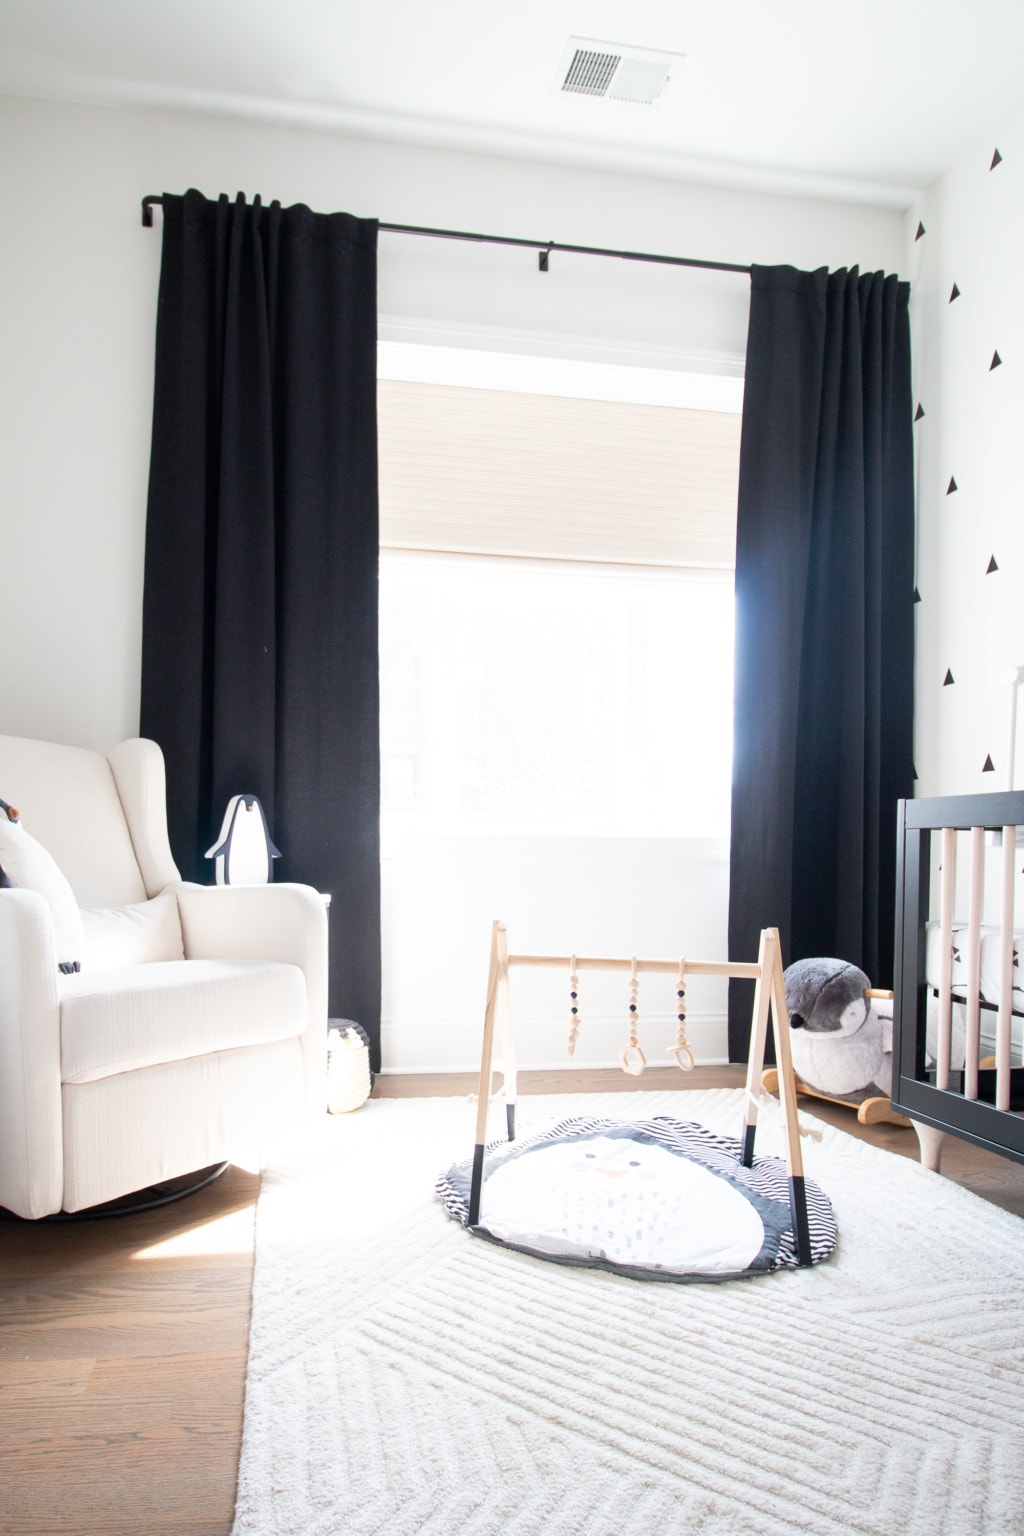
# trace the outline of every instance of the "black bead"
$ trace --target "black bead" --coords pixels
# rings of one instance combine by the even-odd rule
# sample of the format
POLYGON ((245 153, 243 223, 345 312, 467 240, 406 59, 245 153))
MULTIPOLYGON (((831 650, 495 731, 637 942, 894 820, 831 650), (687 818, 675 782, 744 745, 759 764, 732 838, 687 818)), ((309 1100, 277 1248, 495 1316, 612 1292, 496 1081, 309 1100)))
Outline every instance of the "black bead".
POLYGON ((629 1011, 634 1014, 637 1010, 635 1004, 629 1004, 629 1011))
POLYGON ((575 1006, 571 1008, 571 1014, 576 1015, 578 1011, 576 1007, 575 1006))

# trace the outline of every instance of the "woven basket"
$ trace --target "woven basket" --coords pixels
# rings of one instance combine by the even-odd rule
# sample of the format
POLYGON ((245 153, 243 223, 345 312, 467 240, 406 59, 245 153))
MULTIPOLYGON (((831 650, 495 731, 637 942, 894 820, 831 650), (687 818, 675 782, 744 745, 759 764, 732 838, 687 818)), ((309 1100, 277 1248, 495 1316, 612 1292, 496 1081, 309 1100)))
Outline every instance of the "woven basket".
POLYGON ((368 1039, 362 1028, 351 1020, 330 1020, 328 1032, 327 1100, 328 1112, 333 1114, 349 1112, 361 1106, 369 1096, 372 1084, 369 1063, 368 1039))

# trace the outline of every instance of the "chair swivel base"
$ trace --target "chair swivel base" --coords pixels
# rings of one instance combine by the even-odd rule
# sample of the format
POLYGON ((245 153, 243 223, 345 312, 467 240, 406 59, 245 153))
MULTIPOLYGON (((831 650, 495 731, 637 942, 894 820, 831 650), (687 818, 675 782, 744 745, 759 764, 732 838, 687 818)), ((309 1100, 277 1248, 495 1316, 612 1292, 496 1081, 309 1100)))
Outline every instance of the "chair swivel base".
MULTIPOLYGON (((102 1204, 72 1212, 59 1211, 38 1220, 49 1223, 104 1219, 133 1215, 176 1202, 195 1194, 221 1177, 229 1166, 226 1161, 155 1184, 102 1204)), ((15 1220, 29 1219, 18 1217, 12 1213, 1 1213, 15 1220)))

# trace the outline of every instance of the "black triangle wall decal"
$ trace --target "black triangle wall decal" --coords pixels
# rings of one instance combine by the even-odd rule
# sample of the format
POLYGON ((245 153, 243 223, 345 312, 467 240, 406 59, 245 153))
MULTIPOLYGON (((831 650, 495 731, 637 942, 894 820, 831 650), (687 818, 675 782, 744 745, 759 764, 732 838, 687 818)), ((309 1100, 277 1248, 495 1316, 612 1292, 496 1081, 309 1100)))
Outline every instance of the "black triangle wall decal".
POLYGON ((947 489, 946 495, 954 493, 958 490, 957 482, 955 481, 955 477, 951 476, 947 489))
POLYGON ((989 563, 985 574, 990 574, 999 570, 999 568, 994 555, 991 555, 989 563))
POLYGON ((948 668, 943 681, 943 687, 953 685, 955 681, 951 672, 948 668))
POLYGON ((917 407, 914 419, 916 422, 923 418, 926 414, 920 402, 917 407))
POLYGON ((960 291, 955 281, 952 287, 949 302, 951 303, 960 296, 960 291))
POLYGON ((990 371, 1002 365, 1002 360, 997 350, 993 354, 989 371, 990 371))
POLYGON ((918 589, 915 587, 914 591, 913 600, 914 604, 922 602, 921 596, 918 589))
POLYGON ((987 755, 985 761, 982 771, 984 773, 996 771, 990 755, 987 755))
POLYGON ((915 242, 925 235, 926 231, 925 227, 922 222, 919 222, 915 236, 915 242))
POLYGON ((995 148, 990 167, 990 171, 995 169, 1002 161, 1003 158, 998 148, 995 148))

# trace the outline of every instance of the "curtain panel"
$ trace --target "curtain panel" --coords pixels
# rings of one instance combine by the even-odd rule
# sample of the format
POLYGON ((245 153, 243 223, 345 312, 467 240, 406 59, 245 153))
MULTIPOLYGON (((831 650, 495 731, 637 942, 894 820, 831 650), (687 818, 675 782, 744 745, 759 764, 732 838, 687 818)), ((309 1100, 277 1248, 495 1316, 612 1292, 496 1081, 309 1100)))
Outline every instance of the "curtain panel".
POLYGON ((330 1013, 359 1021, 371 1037, 371 1065, 379 1069, 380 945, 378 659, 377 654, 376 221, 221 196, 216 202, 191 191, 163 197, 163 241, 156 338, 156 369, 145 561, 141 730, 160 744, 167 760, 169 828, 175 856, 185 878, 209 883, 213 865, 205 859, 233 793, 258 794, 279 849, 276 878, 305 882, 330 895, 330 1013))
MULTIPOLYGON (((742 425, 735 584, 737 616, 729 931, 729 954, 752 955, 762 926, 780 928, 785 961, 831 955, 855 963, 880 987, 893 984, 897 800, 912 795, 914 507, 908 284, 886 275, 753 267, 742 425)), ((730 984, 729 1059, 746 1059, 750 1025, 750 983, 730 984)))

